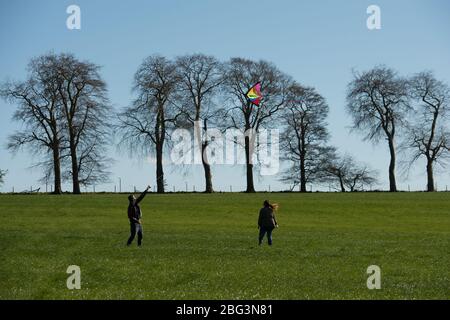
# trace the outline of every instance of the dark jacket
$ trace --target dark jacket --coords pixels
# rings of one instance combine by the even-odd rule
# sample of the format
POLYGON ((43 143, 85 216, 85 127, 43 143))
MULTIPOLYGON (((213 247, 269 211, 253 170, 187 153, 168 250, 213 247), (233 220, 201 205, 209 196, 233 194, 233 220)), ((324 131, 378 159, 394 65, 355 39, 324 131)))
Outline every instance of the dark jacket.
POLYGON ((277 224, 276 218, 273 209, 269 207, 263 207, 260 211, 259 215, 258 224, 259 227, 270 228, 274 228, 277 224))
POLYGON ((141 210, 139 204, 145 196, 147 193, 147 191, 145 191, 135 200, 134 205, 130 203, 128 207, 128 217, 130 221, 131 222, 136 223, 140 223, 141 215, 142 217, 141 210))

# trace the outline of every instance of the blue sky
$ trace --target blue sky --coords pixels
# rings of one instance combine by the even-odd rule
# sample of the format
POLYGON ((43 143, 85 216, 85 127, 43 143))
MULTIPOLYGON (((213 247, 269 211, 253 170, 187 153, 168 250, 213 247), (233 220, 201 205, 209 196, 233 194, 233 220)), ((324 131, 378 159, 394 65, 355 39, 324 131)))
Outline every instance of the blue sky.
MULTIPOLYGON (((352 69, 363 70, 378 64, 387 64, 406 76, 424 70, 433 70, 438 78, 450 83, 450 2, 445 0, 413 1, 402 0, 290 1, 216 1, 208 0, 184 1, 180 0, 158 1, 49 1, 19 1, 2 1, 0 5, 0 81, 25 78, 27 63, 32 57, 49 52, 71 52, 81 59, 87 59, 102 66, 102 74, 108 85, 110 101, 117 110, 128 105, 132 99, 131 84, 134 72, 146 56, 157 53, 170 57, 199 52, 213 55, 224 61, 235 56, 271 61, 302 84, 316 87, 327 100, 330 107, 329 124, 331 143, 344 152, 352 153, 359 160, 368 163, 380 171, 380 187, 387 187, 388 150, 385 144, 373 145, 362 140, 362 135, 349 132, 350 120, 345 111, 345 99, 346 85, 352 77, 352 69), (371 3, 381 7, 382 30, 369 31, 366 26, 367 8, 371 3), (66 7, 74 3, 81 7, 81 30, 67 30, 66 25, 66 7)), ((21 125, 10 121, 15 107, 0 100, 0 168, 10 171, 0 191, 21 190, 38 185, 39 171, 28 169, 32 163, 32 155, 22 152, 13 157, 5 148, 6 137, 21 125)), ((110 154, 116 160, 112 167, 112 183, 97 186, 97 190, 113 190, 121 177, 123 189, 155 183, 155 166, 144 159, 128 159, 111 147, 110 154)), ((169 191, 175 186, 177 190, 196 185, 196 191, 203 188, 203 175, 201 165, 182 170, 167 165, 165 172, 169 191)), ((213 182, 216 190, 239 190, 245 187, 244 167, 213 167, 213 182)), ((419 163, 407 177, 398 176, 399 188, 423 189, 426 183, 423 163, 419 163)), ((256 188, 276 190, 285 187, 274 177, 256 178, 256 188)), ((436 173, 438 188, 444 188, 450 177, 449 170, 436 173)), ((65 185, 64 189, 70 190, 70 185, 65 185)))

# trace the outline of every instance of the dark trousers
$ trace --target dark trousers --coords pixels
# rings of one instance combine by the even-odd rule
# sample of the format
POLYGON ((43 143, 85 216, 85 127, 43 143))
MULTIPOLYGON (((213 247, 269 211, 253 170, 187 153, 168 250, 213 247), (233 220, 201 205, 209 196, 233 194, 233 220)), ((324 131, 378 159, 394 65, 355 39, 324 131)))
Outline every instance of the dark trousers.
POLYGON ((267 227, 261 226, 259 232, 259 245, 261 245, 264 237, 267 232, 268 245, 272 245, 272 232, 274 228, 275 227, 267 227))
POLYGON ((130 245, 134 239, 137 232, 138 238, 138 246, 140 246, 142 242, 143 235, 143 231, 142 226, 140 223, 130 222, 130 236, 127 242, 127 245, 130 245))

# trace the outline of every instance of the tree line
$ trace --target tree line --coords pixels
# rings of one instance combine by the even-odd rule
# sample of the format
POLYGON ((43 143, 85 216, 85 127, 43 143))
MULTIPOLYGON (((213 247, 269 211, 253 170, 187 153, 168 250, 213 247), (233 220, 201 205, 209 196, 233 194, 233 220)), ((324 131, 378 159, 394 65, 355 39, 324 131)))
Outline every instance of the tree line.
MULTIPOLYGON (((148 56, 138 68, 131 85, 134 99, 129 105, 115 113, 107 96, 107 86, 100 73, 100 67, 92 62, 77 59, 74 55, 49 53, 32 59, 28 65, 28 76, 22 81, 2 83, 0 96, 17 106, 12 119, 22 123, 22 128, 9 136, 7 146, 13 153, 25 147, 33 157, 34 165, 43 169, 42 181, 53 181, 55 194, 62 194, 62 182, 71 181, 73 194, 81 193, 81 187, 108 181, 108 168, 112 160, 105 155, 106 147, 114 142, 113 136, 118 137, 118 145, 132 158, 152 153, 156 159, 156 184, 158 193, 165 193, 163 157, 170 143, 170 133, 177 128, 193 129, 199 146, 205 181, 205 193, 214 192, 212 170, 205 151, 213 143, 207 133, 209 128, 248 130, 255 133, 244 137, 246 181, 246 192, 255 192, 253 156, 257 133, 264 128, 281 128, 281 157, 288 165, 279 179, 304 193, 308 184, 328 184, 343 192, 360 190, 377 182, 378 173, 365 164, 357 161, 353 155, 343 154, 329 143, 328 119, 329 107, 325 99, 315 88, 302 85, 268 61, 233 58, 225 62, 204 54, 185 55, 171 59, 158 55, 148 56), (253 106, 245 94, 256 82, 260 82, 263 98, 259 106, 253 106)), ((448 84, 436 79, 431 71, 422 72, 409 77, 402 77, 394 70, 385 66, 377 66, 367 71, 355 72, 347 88, 347 101, 346 110, 352 121, 352 130, 361 133, 365 140, 378 143, 385 139, 388 147, 390 158, 388 170, 390 192, 397 191, 396 173, 397 150, 404 150, 410 166, 421 158, 426 159, 427 191, 435 191, 434 170, 437 165, 445 166, 450 154, 448 119, 450 92, 448 84)), ((6 172, 0 170, 0 182, 6 172)))

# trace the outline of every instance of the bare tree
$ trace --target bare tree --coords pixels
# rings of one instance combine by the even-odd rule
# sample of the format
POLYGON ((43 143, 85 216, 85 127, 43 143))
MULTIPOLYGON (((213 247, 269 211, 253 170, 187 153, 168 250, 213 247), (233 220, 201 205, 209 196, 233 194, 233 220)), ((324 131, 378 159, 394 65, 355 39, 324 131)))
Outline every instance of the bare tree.
POLYGON ((196 54, 178 57, 176 62, 180 77, 182 101, 181 112, 186 116, 185 118, 194 129, 194 138, 198 140, 198 144, 200 147, 202 163, 204 169, 205 181, 205 193, 212 193, 213 191, 211 168, 207 158, 206 150, 210 144, 210 140, 207 133, 208 127, 211 121, 217 117, 217 106, 214 102, 214 98, 217 91, 223 80, 221 63, 214 57, 201 54, 196 54))
POLYGON ((57 55, 52 53, 33 59, 29 65, 29 79, 23 83, 5 84, 1 94, 6 98, 20 103, 20 107, 14 115, 14 119, 24 122, 26 126, 25 130, 17 132, 10 137, 8 147, 12 150, 17 150, 23 146, 28 146, 33 153, 52 153, 52 162, 48 158, 36 164, 44 168, 44 181, 53 175, 55 182, 54 193, 61 193, 61 178, 67 178, 67 174, 62 174, 61 166, 66 157, 70 157, 71 163, 69 172, 73 183, 73 193, 77 194, 81 193, 80 186, 104 181, 108 178, 105 169, 108 165, 109 160, 104 155, 110 109, 106 95, 106 86, 99 74, 99 67, 91 63, 78 61, 72 54, 63 54, 57 55))
POLYGON ((390 155, 389 173, 390 191, 393 192, 397 191, 395 170, 396 166, 396 146, 395 137, 399 126, 403 124, 406 113, 408 109, 408 98, 407 81, 399 77, 395 71, 384 66, 378 66, 370 70, 362 73, 355 73, 354 78, 348 85, 347 104, 347 110, 353 119, 353 128, 366 134, 364 139, 377 142, 384 136, 388 143, 390 155))
POLYGON ((409 83, 411 97, 419 104, 415 106, 414 118, 408 129, 408 134, 405 140, 406 147, 412 151, 412 158, 410 165, 423 156, 426 160, 427 184, 427 191, 431 192, 435 190, 435 186, 433 172, 434 164, 437 163, 444 166, 450 155, 450 133, 448 124, 448 120, 450 105, 450 89, 448 85, 436 79, 432 72, 423 72, 412 77, 409 83))
POLYGON ((18 151, 21 147, 26 147, 31 153, 36 155, 43 154, 45 161, 38 162, 38 166, 44 166, 47 177, 53 174, 54 180, 54 194, 62 194, 61 183, 61 152, 63 140, 62 123, 62 114, 57 93, 58 89, 55 76, 51 71, 53 67, 53 60, 48 56, 43 56, 32 59, 28 66, 29 73, 26 81, 15 83, 5 83, 2 87, 1 92, 1 96, 12 103, 18 103, 18 108, 14 114, 13 119, 21 122, 25 125, 24 129, 16 132, 9 137, 8 148, 14 152, 18 151))
POLYGON ((100 67, 88 61, 80 61, 70 54, 63 54, 57 55, 51 54, 47 56, 53 60, 53 68, 49 71, 54 73, 56 79, 58 96, 64 118, 64 123, 67 129, 68 148, 71 161, 70 175, 72 179, 73 194, 81 194, 80 185, 87 185, 107 181, 108 174, 105 169, 109 162, 107 158, 103 156, 105 143, 107 139, 111 109, 108 102, 106 85, 99 73, 100 67))
POLYGON ((352 192, 359 190, 363 190, 365 186, 369 185, 370 186, 377 182, 377 172, 373 170, 366 164, 358 164, 352 156, 348 155, 338 156, 331 158, 326 169, 329 178, 328 182, 336 182, 338 185, 341 192, 346 192, 346 188, 352 192))
POLYGON ((284 153, 284 158, 292 164, 282 177, 282 181, 289 181, 300 185, 300 192, 306 192, 306 184, 321 181, 325 169, 324 164, 333 152, 333 148, 326 145, 329 139, 326 120, 328 114, 329 108, 325 100, 314 88, 304 87, 296 83, 291 85, 288 91, 286 106, 283 113, 283 119, 285 124, 285 128, 281 138, 281 146, 284 153))
POLYGON ((176 92, 176 86, 179 82, 176 65, 171 61, 162 56, 152 55, 145 59, 135 74, 133 90, 136 92, 137 96, 132 105, 119 114, 119 122, 118 129, 123 135, 120 144, 126 146, 129 150, 131 156, 133 156, 139 146, 144 153, 155 151, 156 156, 156 180, 158 193, 164 193, 164 181, 163 158, 164 144, 167 137, 167 126, 175 121, 176 115, 175 108, 171 100, 174 96, 176 92))
POLYGON ((245 135, 246 179, 247 185, 246 192, 250 193, 255 192, 253 174, 253 169, 254 165, 253 160, 256 136, 262 126, 270 121, 274 124, 277 113, 282 109, 286 99, 286 91, 290 84, 291 79, 279 70, 271 63, 262 60, 257 62, 241 58, 233 58, 226 64, 225 77, 225 86, 231 101, 231 107, 225 114, 224 121, 228 121, 228 126, 242 131, 245 135), (246 94, 251 87, 257 82, 261 82, 261 90, 263 97, 259 106, 254 106, 248 99, 246 94))

